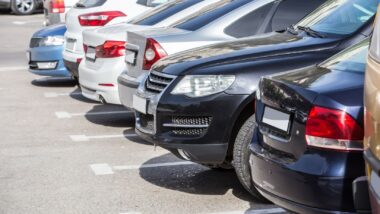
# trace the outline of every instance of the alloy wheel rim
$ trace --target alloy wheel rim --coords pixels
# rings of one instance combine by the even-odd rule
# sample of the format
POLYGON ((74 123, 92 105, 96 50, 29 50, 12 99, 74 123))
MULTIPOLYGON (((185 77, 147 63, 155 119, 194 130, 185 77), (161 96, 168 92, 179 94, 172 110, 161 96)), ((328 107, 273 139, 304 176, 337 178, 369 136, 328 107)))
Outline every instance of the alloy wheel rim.
POLYGON ((16 0, 16 7, 19 12, 26 13, 30 12, 33 8, 34 4, 34 1, 32 0, 16 0))

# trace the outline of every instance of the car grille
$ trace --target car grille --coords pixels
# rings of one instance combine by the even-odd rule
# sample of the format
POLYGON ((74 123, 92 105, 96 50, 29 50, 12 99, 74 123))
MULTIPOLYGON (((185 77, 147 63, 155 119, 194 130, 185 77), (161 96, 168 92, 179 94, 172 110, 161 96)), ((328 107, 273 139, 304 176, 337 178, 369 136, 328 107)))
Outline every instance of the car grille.
POLYGON ((168 128, 172 128, 172 133, 176 135, 195 136, 200 136, 204 134, 209 126, 212 120, 212 117, 204 116, 197 117, 183 116, 173 116, 171 120, 171 123, 164 123, 163 126, 168 128))
POLYGON ((147 91, 155 93, 159 93, 165 89, 171 82, 175 77, 176 76, 169 75, 154 71, 152 71, 149 75, 145 83, 145 88, 147 91))
POLYGON ((43 38, 33 38, 30 40, 30 44, 29 47, 31 48, 38 47, 41 39, 43 38))

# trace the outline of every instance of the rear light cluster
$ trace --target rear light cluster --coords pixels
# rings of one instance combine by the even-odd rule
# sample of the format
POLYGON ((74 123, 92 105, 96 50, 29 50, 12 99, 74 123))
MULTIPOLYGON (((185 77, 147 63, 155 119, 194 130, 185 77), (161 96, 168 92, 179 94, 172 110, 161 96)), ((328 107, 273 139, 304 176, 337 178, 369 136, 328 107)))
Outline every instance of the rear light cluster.
POLYGON ((157 41, 151 38, 148 38, 147 41, 144 56, 143 65, 143 69, 146 70, 150 70, 153 64, 162 58, 167 56, 167 54, 165 51, 157 41))
POLYGON ((314 106, 311 110, 308 117, 306 124, 306 140, 309 146, 312 146, 327 149, 332 149, 346 151, 351 151, 355 150, 359 151, 363 150, 363 144, 364 130, 350 115, 343 111, 326 108, 322 107, 314 106))
POLYGON ((65 5, 64 0, 51 0, 50 3, 50 12, 53 13, 64 13, 65 11, 65 5))
POLYGON ((127 16, 123 13, 119 11, 104 11, 106 12, 101 12, 91 13, 85 14, 78 16, 79 22, 81 26, 103 26, 105 25, 112 20, 117 17, 123 17, 127 16))
MULTIPOLYGON (((98 58, 111 58, 123 56, 125 55, 125 42, 123 41, 105 41, 105 43, 96 47, 95 48, 95 57, 98 58)), ((86 54, 88 51, 88 46, 84 44, 84 50, 86 54)))

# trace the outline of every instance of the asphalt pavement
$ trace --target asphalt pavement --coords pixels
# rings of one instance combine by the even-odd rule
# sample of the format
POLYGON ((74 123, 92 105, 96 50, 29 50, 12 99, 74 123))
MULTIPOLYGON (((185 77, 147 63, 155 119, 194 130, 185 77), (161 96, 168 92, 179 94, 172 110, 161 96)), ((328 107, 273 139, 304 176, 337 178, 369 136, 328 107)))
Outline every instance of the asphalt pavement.
POLYGON ((29 73, 27 69, 26 50, 31 36, 37 29, 42 28, 43 15, 15 16, 1 11, 0 16, 0 169, 0 214, 67 213, 91 213, 110 214, 133 213, 231 213, 235 214, 283 213, 283 210, 273 205, 255 202, 245 191, 238 181, 233 170, 221 171, 211 170, 205 167, 178 159, 163 149, 154 147, 138 138, 134 132, 134 115, 122 107, 114 105, 105 105, 87 100, 82 96, 72 80, 59 78, 46 78, 29 73))

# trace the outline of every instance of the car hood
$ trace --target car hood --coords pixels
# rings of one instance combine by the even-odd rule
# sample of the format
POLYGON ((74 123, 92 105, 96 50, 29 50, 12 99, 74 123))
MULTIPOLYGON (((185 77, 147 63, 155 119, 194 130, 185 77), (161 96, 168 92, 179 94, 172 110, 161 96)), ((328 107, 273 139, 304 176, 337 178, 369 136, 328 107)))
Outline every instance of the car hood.
POLYGON ((288 33, 280 33, 275 32, 266 34, 258 36, 250 37, 233 41, 225 42, 193 49, 169 56, 159 61, 154 65, 153 69, 157 71, 175 75, 185 75, 190 69, 194 68, 207 67, 228 64, 241 63, 275 56, 288 55, 294 53, 306 52, 333 48, 337 46, 338 38, 316 38, 308 36, 304 34, 295 35, 288 33))
POLYGON ((66 27, 65 24, 56 24, 58 25, 54 25, 46 27, 38 31, 33 34, 33 37, 38 37, 55 36, 59 35, 63 36, 66 31, 66 27))

